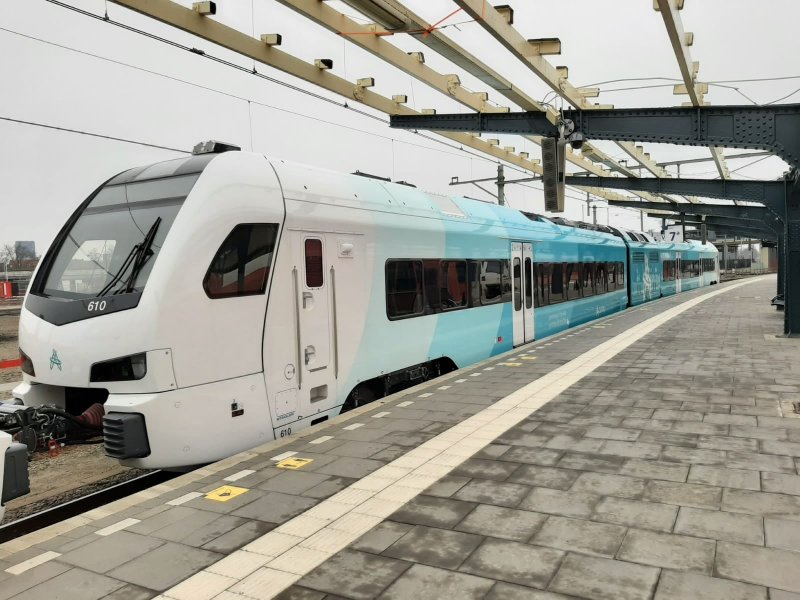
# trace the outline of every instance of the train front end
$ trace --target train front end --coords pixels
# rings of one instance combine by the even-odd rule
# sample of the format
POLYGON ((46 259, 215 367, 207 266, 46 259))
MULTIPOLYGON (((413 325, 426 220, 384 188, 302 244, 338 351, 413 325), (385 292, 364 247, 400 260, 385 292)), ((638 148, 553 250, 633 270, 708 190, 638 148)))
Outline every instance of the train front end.
POLYGON ((275 174, 263 156, 238 152, 208 153, 125 171, 104 184, 82 204, 60 232, 35 273, 20 315, 19 345, 24 380, 13 391, 20 414, 20 433, 30 447, 55 440, 102 435, 107 454, 131 466, 150 468, 178 468, 210 462, 272 438, 271 418, 266 404, 262 354, 267 283, 284 209, 275 174), (46 423, 62 423, 52 432, 46 423), (253 255, 257 234, 260 246, 253 255))

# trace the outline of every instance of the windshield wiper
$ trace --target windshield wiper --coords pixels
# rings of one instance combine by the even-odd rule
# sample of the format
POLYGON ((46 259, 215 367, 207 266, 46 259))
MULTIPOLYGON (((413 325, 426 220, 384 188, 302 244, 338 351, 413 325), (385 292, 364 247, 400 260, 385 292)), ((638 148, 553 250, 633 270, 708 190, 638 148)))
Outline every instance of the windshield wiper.
POLYGON ((106 285, 98 292, 97 297, 105 296, 122 278, 122 277, 129 267, 138 251, 141 244, 135 244, 130 251, 117 271, 106 285))
MULTIPOLYGON (((148 260, 154 253, 151 249, 156 233, 161 222, 162 218, 160 216, 155 219, 155 221, 146 234, 144 239, 141 243, 133 261, 131 272, 124 290, 127 293, 133 291, 137 277, 148 260)), ((121 293, 120 289, 117 293, 121 293)))

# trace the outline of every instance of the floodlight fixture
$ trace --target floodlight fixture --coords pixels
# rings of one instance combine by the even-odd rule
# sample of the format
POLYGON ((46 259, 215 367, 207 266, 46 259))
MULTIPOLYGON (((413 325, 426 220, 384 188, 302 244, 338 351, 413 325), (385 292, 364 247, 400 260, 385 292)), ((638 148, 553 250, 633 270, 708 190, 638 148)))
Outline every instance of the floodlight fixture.
POLYGON ((316 67, 322 70, 327 70, 333 67, 333 59, 322 58, 324 59, 315 59, 314 64, 316 67))
POLYGON ((193 10, 201 15, 216 15, 216 2, 210 1, 202 1, 200 2, 194 2, 192 6, 193 10))
POLYGON ((263 43, 268 46, 280 46, 282 42, 282 35, 277 33, 271 33, 269 34, 263 34, 259 37, 263 43))

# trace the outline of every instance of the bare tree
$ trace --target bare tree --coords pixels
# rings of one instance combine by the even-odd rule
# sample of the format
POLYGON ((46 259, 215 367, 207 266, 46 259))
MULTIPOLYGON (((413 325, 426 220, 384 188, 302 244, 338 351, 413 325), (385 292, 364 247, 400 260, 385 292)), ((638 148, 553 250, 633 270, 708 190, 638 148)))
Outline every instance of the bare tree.
POLYGON ((15 248, 13 244, 3 244, 0 248, 0 263, 4 264, 8 264, 16 260, 16 252, 15 248))

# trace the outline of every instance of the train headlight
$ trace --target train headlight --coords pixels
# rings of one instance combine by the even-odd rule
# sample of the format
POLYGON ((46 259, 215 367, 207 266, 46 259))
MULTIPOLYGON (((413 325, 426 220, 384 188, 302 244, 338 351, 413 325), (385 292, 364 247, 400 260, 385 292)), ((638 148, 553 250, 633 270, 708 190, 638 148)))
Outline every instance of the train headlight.
POLYGON ((142 379, 147 374, 146 353, 142 353, 93 364, 91 368, 90 377, 91 382, 129 381, 142 379))
POLYGON ((20 367, 23 373, 25 373, 31 376, 35 376, 35 371, 33 363, 30 357, 24 353, 20 348, 19 353, 21 361, 20 367))

